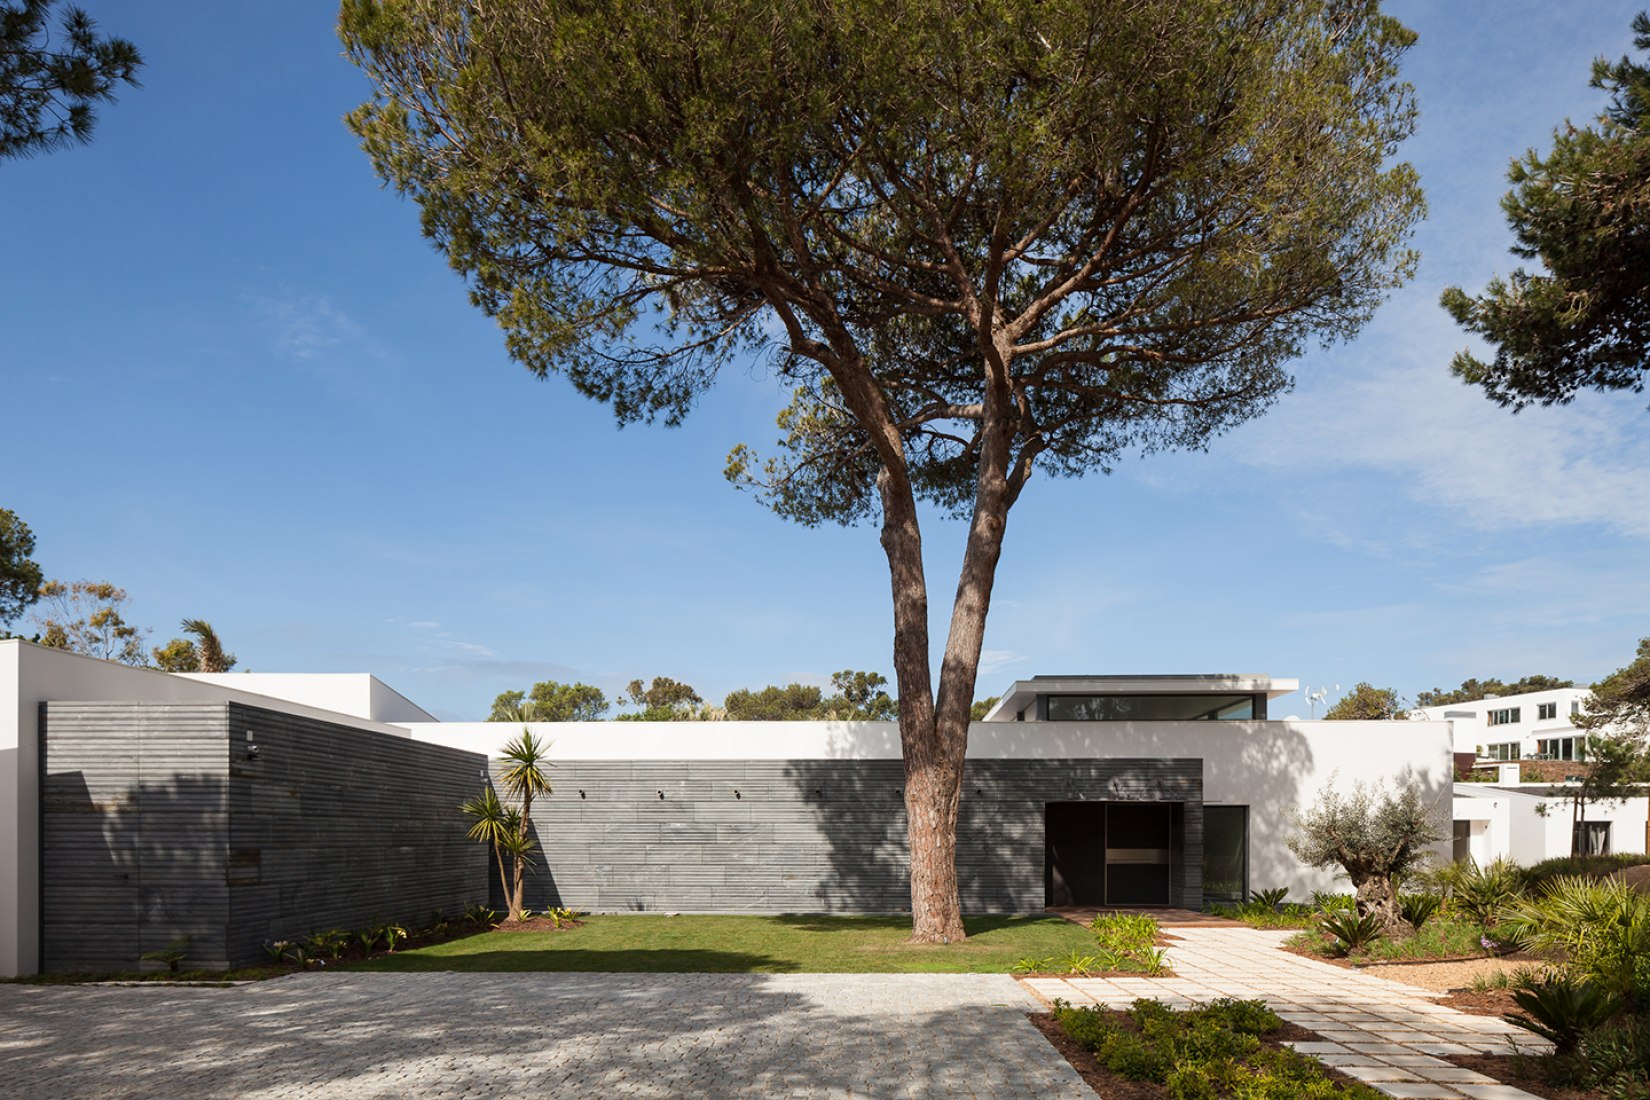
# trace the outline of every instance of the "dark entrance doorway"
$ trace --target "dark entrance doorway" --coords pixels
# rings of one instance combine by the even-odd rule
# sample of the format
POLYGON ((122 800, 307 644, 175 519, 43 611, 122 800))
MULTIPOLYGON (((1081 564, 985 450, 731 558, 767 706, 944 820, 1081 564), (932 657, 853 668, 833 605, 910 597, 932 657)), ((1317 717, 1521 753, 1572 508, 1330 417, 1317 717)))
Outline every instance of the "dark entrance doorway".
POLYGON ((1168 803, 1133 802, 1053 802, 1045 804, 1045 904, 1052 906, 1085 905, 1122 905, 1163 906, 1170 905, 1176 804, 1168 803))

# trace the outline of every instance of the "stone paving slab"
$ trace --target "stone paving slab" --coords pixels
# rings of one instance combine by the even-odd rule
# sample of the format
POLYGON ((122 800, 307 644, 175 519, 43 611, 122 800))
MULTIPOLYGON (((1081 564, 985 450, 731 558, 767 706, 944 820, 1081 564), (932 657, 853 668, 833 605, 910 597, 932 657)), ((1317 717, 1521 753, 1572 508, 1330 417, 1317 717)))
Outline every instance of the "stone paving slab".
POLYGON ((1264 1000, 1283 1018, 1319 1033, 1325 1041, 1295 1044, 1298 1048, 1394 1097, 1454 1100, 1536 1100, 1531 1094, 1453 1065, 1439 1055, 1455 1053, 1505 1053, 1514 1048, 1531 1053, 1551 1049, 1544 1040, 1500 1019, 1464 1013, 1432 1002, 1442 994, 1307 958, 1280 949, 1292 931, 1187 927, 1174 929, 1167 960, 1177 977, 1165 979, 1039 978, 1022 981, 1044 1000, 1123 1008, 1142 995, 1182 1008, 1223 997, 1264 1000))
POLYGON ((1036 1098, 1040 1100, 1092 1100, 1093 1094, 1024 1016, 1039 1005, 1007 975, 350 974, 305 973, 250 986, 219 988, 0 985, 0 1096, 8 1100, 193 1100, 197 1098, 323 1098, 327 1100, 564 1097, 1036 1098))

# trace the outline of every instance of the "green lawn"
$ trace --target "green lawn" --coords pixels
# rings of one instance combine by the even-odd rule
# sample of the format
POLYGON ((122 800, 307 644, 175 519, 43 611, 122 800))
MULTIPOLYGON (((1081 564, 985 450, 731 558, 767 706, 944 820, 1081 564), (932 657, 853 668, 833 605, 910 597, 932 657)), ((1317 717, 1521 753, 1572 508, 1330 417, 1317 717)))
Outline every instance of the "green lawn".
POLYGON ((589 916, 581 928, 557 932, 487 932, 349 965, 351 969, 383 971, 550 972, 855 972, 1008 972, 1020 958, 1060 956, 1093 950, 1093 936, 1087 929, 1053 916, 975 917, 964 920, 970 938, 959 945, 914 945, 904 942, 910 934, 909 917, 737 916, 626 914, 589 916))

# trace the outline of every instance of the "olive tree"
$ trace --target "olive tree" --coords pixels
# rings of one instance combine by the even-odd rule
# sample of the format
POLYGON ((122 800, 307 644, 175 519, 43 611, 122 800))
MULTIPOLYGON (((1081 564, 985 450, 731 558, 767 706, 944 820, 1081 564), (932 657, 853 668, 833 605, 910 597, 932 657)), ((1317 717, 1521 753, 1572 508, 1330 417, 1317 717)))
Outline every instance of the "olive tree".
POLYGON ((1413 35, 1370 0, 906 0, 613 0, 343 0, 340 36, 374 93, 349 119, 383 180, 421 205, 424 231, 468 282, 474 303, 500 323, 509 353, 538 376, 563 375, 581 393, 610 404, 620 422, 679 422, 722 369, 761 360, 789 391, 774 454, 735 447, 726 472, 782 516, 805 524, 875 522, 889 565, 915 940, 962 939, 954 844, 969 720, 983 635, 1010 511, 1033 476, 1107 472, 1129 454, 1194 447, 1265 410, 1292 382, 1285 366, 1311 342, 1351 337, 1414 265, 1404 244, 1423 207, 1414 171, 1391 159, 1415 121, 1412 95, 1396 68, 1413 35), (962 519, 968 534, 934 681, 921 522, 923 501, 962 519))
POLYGON ((1289 849, 1306 864, 1318 868, 1340 868, 1352 881, 1360 914, 1375 914, 1387 931, 1405 930, 1395 879, 1424 865, 1434 845, 1446 837, 1446 818, 1440 805, 1427 805, 1413 776, 1406 773, 1391 790, 1384 785, 1356 781, 1348 794, 1327 786, 1309 808, 1292 816, 1293 831, 1288 840, 1289 849))

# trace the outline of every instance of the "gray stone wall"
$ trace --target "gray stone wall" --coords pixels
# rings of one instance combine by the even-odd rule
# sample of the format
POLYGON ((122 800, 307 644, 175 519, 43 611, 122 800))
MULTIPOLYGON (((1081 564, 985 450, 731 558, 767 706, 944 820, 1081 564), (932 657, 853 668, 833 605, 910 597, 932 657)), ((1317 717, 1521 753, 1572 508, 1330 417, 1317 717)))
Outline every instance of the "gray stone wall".
MULTIPOLYGON (((553 795, 535 800, 532 817, 543 854, 528 880, 527 903, 532 907, 560 904, 593 911, 655 910, 697 912, 896 912, 909 909, 908 858, 901 761, 895 760, 809 760, 801 761, 560 761, 552 771, 553 795)), ((967 763, 959 825, 957 864, 963 906, 969 912, 1040 912, 1044 907, 1044 804, 1064 800, 1151 800, 1184 804, 1175 856, 1174 901, 1197 909, 1202 901, 1202 765, 1200 760, 1079 759, 1075 760, 972 760, 967 763)), ((493 761, 495 782, 502 791, 500 763, 493 761)))
POLYGON ((422 923, 435 908, 451 913, 487 895, 485 851, 463 837, 468 822, 457 806, 480 786, 483 756, 241 704, 45 703, 41 720, 43 970, 135 970, 140 955, 189 934, 189 966, 220 968, 262 961, 262 942, 332 927, 354 928, 382 918, 422 923))

